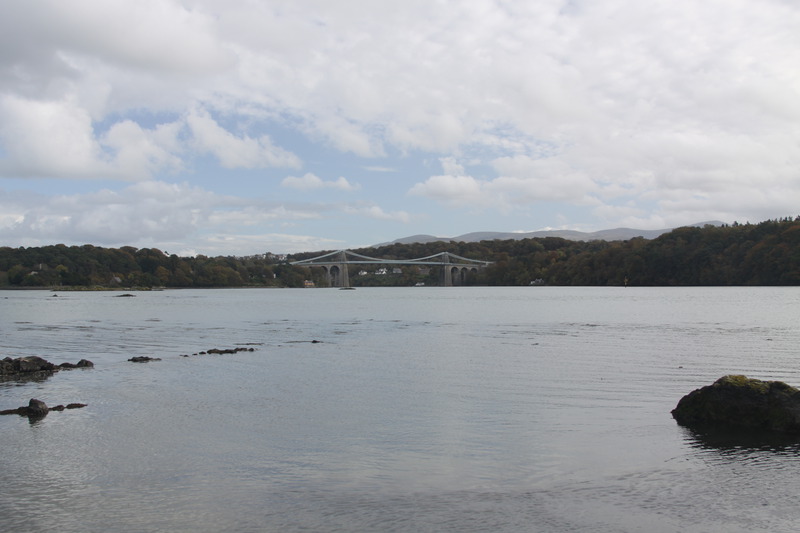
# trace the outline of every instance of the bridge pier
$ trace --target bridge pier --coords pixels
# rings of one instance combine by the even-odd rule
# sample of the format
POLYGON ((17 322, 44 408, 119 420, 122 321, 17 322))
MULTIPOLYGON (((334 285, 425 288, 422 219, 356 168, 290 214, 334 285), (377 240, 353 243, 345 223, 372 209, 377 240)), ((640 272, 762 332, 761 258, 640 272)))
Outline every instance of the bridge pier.
POLYGON ((337 286, 341 288, 349 288, 350 286, 349 275, 347 263, 341 263, 337 266, 339 266, 339 270, 340 274, 337 286))
POLYGON ((346 263, 336 263, 334 264, 322 266, 325 271, 329 287, 338 287, 343 288, 350 287, 348 267, 346 263))
POLYGON ((330 266, 328 273, 329 282, 329 286, 333 287, 348 288, 350 287, 349 275, 347 258, 345 252, 346 251, 340 251, 337 255, 338 262, 330 266))

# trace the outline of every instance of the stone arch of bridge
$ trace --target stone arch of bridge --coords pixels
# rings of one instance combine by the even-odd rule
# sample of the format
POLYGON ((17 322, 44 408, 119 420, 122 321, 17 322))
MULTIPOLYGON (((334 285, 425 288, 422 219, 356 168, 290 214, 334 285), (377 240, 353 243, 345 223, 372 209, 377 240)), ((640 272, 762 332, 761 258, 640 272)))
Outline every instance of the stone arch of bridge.
POLYGON ((471 274, 475 274, 479 271, 477 267, 458 266, 450 267, 450 283, 454 286, 461 286, 465 285, 467 281, 467 277, 471 274))
POLYGON ((327 280, 330 287, 350 287, 348 267, 346 263, 327 265, 321 267, 326 273, 327 280))

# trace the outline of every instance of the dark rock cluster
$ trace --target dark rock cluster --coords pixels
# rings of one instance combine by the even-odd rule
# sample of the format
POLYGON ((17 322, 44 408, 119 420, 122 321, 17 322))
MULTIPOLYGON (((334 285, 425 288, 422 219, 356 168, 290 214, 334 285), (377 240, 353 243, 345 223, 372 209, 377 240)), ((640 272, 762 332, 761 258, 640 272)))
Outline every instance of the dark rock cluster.
MULTIPOLYGON (((224 349, 214 348, 192 354, 193 356, 200 355, 216 354, 217 355, 229 354, 233 354, 241 352, 253 352, 256 350, 251 347, 236 347, 234 348, 228 348, 224 349)), ((189 357, 189 355, 181 355, 181 357, 189 357)))
POLYGON ((83 368, 90 368, 94 366, 92 362, 85 359, 80 360, 77 364, 69 363, 63 363, 56 365, 38 356, 26 356, 13 359, 9 357, 0 360, 0 381, 17 380, 33 380, 44 379, 56 372, 62 369, 83 368))
POLYGON ((232 354, 245 351, 253 352, 254 348, 237 347, 233 348, 222 349, 214 348, 207 350, 204 352, 200 352, 200 354, 232 354))
POLYGON ((47 415, 51 411, 62 411, 66 409, 73 409, 85 407, 88 404, 76 403, 71 403, 65 406, 64 405, 60 405, 50 408, 43 401, 31 398, 29 402, 28 406, 22 406, 16 409, 4 410, 0 411, 0 415, 9 415, 16 414, 22 416, 26 416, 30 418, 41 418, 47 415))
POLYGON ((63 369, 82 368, 91 368, 95 365, 90 361, 85 359, 81 359, 78 363, 75 364, 66 362, 59 364, 58 367, 63 369))
POLYGON ((162 359, 146 356, 136 356, 129 359, 128 360, 129 362, 142 363, 154 361, 159 361, 162 359))
POLYGON ((712 426, 800 434, 800 390, 780 381, 763 381, 740 375, 728 375, 722 377, 712 384, 693 391, 682 398, 671 414, 679 424, 690 427, 707 427, 712 426))

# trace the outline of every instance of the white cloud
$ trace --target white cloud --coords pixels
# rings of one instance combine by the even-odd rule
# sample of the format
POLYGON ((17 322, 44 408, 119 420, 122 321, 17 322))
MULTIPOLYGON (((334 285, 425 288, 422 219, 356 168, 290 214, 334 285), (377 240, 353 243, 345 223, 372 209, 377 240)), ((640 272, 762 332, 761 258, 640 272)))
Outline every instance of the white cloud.
POLYGON ((224 168, 251 168, 284 167, 298 168, 302 165, 300 159, 294 154, 274 145, 269 137, 265 135, 255 138, 245 135, 237 137, 222 127, 209 115, 203 112, 193 112, 185 119, 193 135, 195 145, 198 150, 210 153, 217 157, 224 168))
POLYGON ((579 204, 597 203, 590 195, 598 188, 585 174, 570 168, 561 161, 556 159, 536 160, 523 155, 509 158, 498 158, 492 162, 493 167, 502 175, 493 179, 478 179, 466 174, 466 169, 453 158, 445 158, 441 161, 445 174, 431 177, 424 182, 415 184, 410 190, 408 194, 428 197, 448 206, 484 208, 491 207, 506 212, 517 207, 548 201, 567 201, 579 204))
POLYGON ((60 101, 35 101, 4 94, 0 99, 0 137, 6 155, 0 161, 0 171, 4 175, 38 177, 52 175, 61 175, 74 178, 92 178, 114 173, 106 155, 94 137, 91 118, 86 112, 67 99, 60 101))
POLYGON ((312 173, 307 173, 301 177, 289 176, 281 181, 281 185, 284 187, 302 190, 327 189, 336 189, 344 191, 349 191, 356 190, 360 188, 357 184, 351 184, 345 177, 340 177, 334 181, 325 181, 312 173))
POLYGON ((71 99, 59 101, 34 101, 6 95, 0 98, 0 141, 5 149, 4 157, 0 155, 0 174, 9 177, 57 177, 73 179, 107 179, 144 180, 161 171, 179 171, 184 167, 177 153, 181 151, 178 139, 180 124, 161 124, 151 130, 143 128, 132 121, 126 120, 116 123, 100 139, 96 136, 90 116, 71 99))
MULTIPOLYGON (((738 219, 790 215, 800 187, 800 69, 800 8, 793 2, 733 0, 653 2, 602 0, 593 2, 476 0, 457 4, 425 1, 385 2, 299 0, 280 4, 245 0, 145 0, 138 2, 85 0, 24 2, 0 2, 0 176, 26 182, 32 192, 48 185, 28 178, 97 179, 138 181, 193 180, 235 169, 253 195, 282 204, 280 186, 305 190, 313 203, 333 189, 350 191, 355 205, 384 205, 383 191, 409 190, 408 203, 427 197, 448 208, 428 212, 430 224, 466 224, 476 212, 499 212, 512 227, 553 225, 553 220, 514 219, 552 202, 597 222, 685 222, 724 216, 738 219), (361 188, 346 179, 322 180, 321 175, 352 176, 355 169, 396 170, 384 184, 361 188), (270 180, 247 170, 308 168, 304 176, 270 180), (443 171, 423 174, 424 160, 440 160, 443 171)), ((61 212, 49 201, 36 218, 56 227, 75 226, 77 214, 61 212)), ((119 201, 110 197, 104 220, 119 219, 119 201)), ((233 207, 228 216, 266 220, 263 210, 246 214, 233 207)), ((7 225, 32 211, 6 211, 0 219, 7 225)), ((230 180, 219 179, 214 185, 223 197, 230 180)))
POLYGON ((187 248, 177 252, 182 256, 194 256, 199 253, 209 256, 252 255, 266 252, 292 254, 313 250, 322 250, 342 247, 344 241, 316 236, 279 233, 247 234, 226 233, 216 233, 204 237, 202 241, 197 244, 203 247, 201 253, 195 249, 187 248), (244 254, 242 250, 248 250, 244 254))
POLYGON ((144 181, 129 185, 120 191, 105 189, 85 194, 53 195, 0 191, 0 242, 18 242, 26 247, 57 243, 74 244, 90 243, 103 246, 118 246, 156 247, 180 254, 224 254, 245 255, 269 250, 278 253, 288 253, 328 246, 341 240, 320 236, 269 232, 269 228, 278 228, 322 219, 326 213, 340 213, 382 220, 407 221, 409 216, 403 212, 386 213, 377 207, 357 207, 330 205, 291 205, 256 201, 240 197, 221 195, 185 183, 177 184, 155 181, 144 181))
POLYGON ((267 223, 279 222, 283 224, 289 221, 321 219, 322 215, 320 207, 316 209, 308 207, 296 206, 290 208, 282 205, 247 205, 216 210, 207 216, 207 225, 213 228, 218 227, 229 228, 229 231, 233 231, 237 228, 257 227, 267 223))
MULTIPOLYGON (((110 64, 147 70, 156 69, 168 77, 177 73, 193 73, 215 71, 230 65, 232 58, 216 36, 214 16, 209 13, 183 7, 180 2, 169 0, 144 0, 132 3, 121 0, 76 0, 66 3, 55 0, 45 0, 36 2, 9 2, 4 5, 0 25, 0 42, 6 51, 8 46, 23 46, 21 52, 30 60, 48 61, 53 59, 54 50, 95 57, 110 64)), ((17 51, 10 59, 6 53, 1 56, 5 62, 13 61, 21 51, 17 51)))
POLYGON ((405 211, 401 211, 387 212, 378 206, 364 206, 358 207, 348 206, 343 209, 347 214, 355 215, 377 220, 392 221, 407 223, 411 220, 411 215, 405 211))
POLYGON ((410 195, 422 196, 433 199, 441 203, 455 207, 472 206, 484 206, 495 201, 485 195, 486 183, 469 176, 459 175, 437 175, 429 178, 424 182, 413 185, 409 191, 410 195))
POLYGON ((0 236, 5 241, 21 239, 40 243, 65 242, 88 242, 107 245, 135 244, 144 241, 175 240, 189 237, 206 223, 214 211, 239 202, 187 184, 169 184, 152 180, 133 184, 119 192, 106 189, 86 194, 22 197, 16 194, 0 202, 0 208, 18 213, 15 219, 0 226, 0 236))
POLYGON ((163 170, 177 172, 184 169, 183 159, 178 155, 183 149, 178 137, 183 124, 177 122, 159 125, 152 130, 147 130, 131 120, 124 120, 113 125, 103 137, 101 143, 115 151, 115 162, 116 166, 135 176, 149 177, 163 170))

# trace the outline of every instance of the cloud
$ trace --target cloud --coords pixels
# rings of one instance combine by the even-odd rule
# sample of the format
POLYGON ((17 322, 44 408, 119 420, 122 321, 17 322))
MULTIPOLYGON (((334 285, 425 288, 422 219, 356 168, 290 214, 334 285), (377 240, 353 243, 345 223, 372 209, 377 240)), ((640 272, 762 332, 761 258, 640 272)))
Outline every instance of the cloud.
POLYGON ((479 207, 496 203, 484 194, 487 183, 466 175, 437 175, 429 178, 424 182, 413 185, 409 191, 409 195, 423 196, 437 201, 446 205, 456 207, 475 206, 479 207))
MULTIPOLYGON (((402 212, 447 227, 487 220, 521 228, 554 225, 554 220, 530 220, 570 212, 565 223, 687 223, 712 217, 741 219, 794 214, 800 181, 800 72, 800 9, 793 2, 729 0, 653 2, 602 0, 594 2, 477 0, 455 4, 414 0, 392 3, 301 0, 285 3, 202 0, 190 4, 176 0, 40 2, 0 2, 0 175, 31 191, 42 190, 55 177, 64 191, 72 180, 99 179, 117 195, 132 193, 125 182, 193 181, 219 175, 210 192, 224 198, 232 186, 231 169, 251 195, 275 201, 271 207, 212 209, 210 217, 267 222, 289 188, 304 190, 311 207, 297 210, 324 218, 342 212, 325 203, 330 190, 348 190, 354 206, 386 205, 380 196, 406 190, 409 207, 386 214, 377 208, 371 215, 403 223, 402 212), (383 186, 360 189, 349 179, 325 180, 317 176, 354 176, 361 170, 393 172, 391 176, 369 176, 383 186), (307 169, 282 181, 271 169, 307 169), (439 160, 442 171, 430 170, 426 162, 439 160)), ((76 228, 80 217, 48 199, 38 212, 37 224, 76 228)), ((95 205, 100 220, 124 220, 124 201, 108 196, 107 214, 95 205)), ((0 218, 7 225, 35 212, 16 209, 0 218)), ((31 236, 45 231, 31 221, 31 236)), ((77 195, 91 206, 91 194, 77 195)))
POLYGON ((176 242, 197 240, 200 234, 209 231, 237 232, 249 227, 263 227, 264 223, 277 223, 289 220, 306 220, 320 217, 310 208, 262 204, 235 197, 221 195, 187 184, 172 184, 154 181, 147 181, 131 185, 119 192, 105 190, 84 194, 50 196, 8 193, 0 201, 0 212, 8 214, 0 219, 0 238, 5 242, 25 242, 29 245, 58 242, 89 242, 101 245, 118 246, 152 242, 176 242))
POLYGON ((282 167, 299 168, 302 164, 299 158, 294 154, 274 145, 269 137, 265 135, 255 138, 245 135, 237 137, 219 125, 211 116, 204 112, 193 112, 187 117, 186 121, 193 136, 193 144, 199 151, 210 153, 217 157, 224 168, 255 168, 282 167))
POLYGON ((150 180, 131 184, 119 192, 105 189, 83 194, 49 195, 15 191, 0 191, 0 241, 17 243, 27 246, 37 246, 56 243, 75 244, 91 243, 97 245, 115 247, 123 246, 154 247, 191 255, 220 253, 245 255, 269 250, 278 253, 303 251, 302 246, 327 245, 343 241, 319 235, 285 233, 285 228, 321 219, 330 214, 340 214, 377 220, 407 222, 410 215, 401 211, 388 213, 376 206, 357 206, 322 204, 291 204, 266 202, 228 195, 222 195, 185 183, 176 184, 150 180), (283 232, 268 231, 283 227, 283 232))
POLYGON ((506 212, 520 206, 549 201, 565 201, 579 204, 596 203, 591 196, 597 189, 596 185, 586 174, 575 170, 557 159, 535 159, 525 156, 517 156, 509 158, 498 158, 491 163, 500 176, 492 179, 478 179, 467 174, 465 167, 452 158, 445 158, 441 161, 445 174, 434 176, 411 187, 408 194, 427 197, 448 206, 457 207, 494 208, 506 212))
POLYGON ((91 118, 86 112, 68 99, 57 101, 34 101, 11 95, 2 95, 0 99, 0 137, 5 154, 0 160, 0 171, 3 175, 39 177, 53 175, 60 175, 75 178, 90 178, 115 173, 106 154, 94 137, 91 118))
POLYGON ((273 223, 278 222, 285 225, 288 221, 309 220, 322 219, 322 214, 326 209, 321 207, 287 206, 282 204, 276 205, 262 205, 243 205, 232 208, 217 209, 208 215, 206 225, 213 228, 226 228, 230 231, 235 231, 242 228, 255 227, 261 227, 266 223, 273 223))
POLYGON ((360 188, 357 184, 351 184, 345 177, 340 177, 334 181, 325 181, 318 177, 312 173, 307 173, 301 177, 290 176, 281 181, 282 187, 292 188, 300 190, 329 189, 336 189, 344 191, 349 191, 356 190, 360 188))
POLYGON ((10 52, 0 54, 0 65, 14 62, 23 55, 29 65, 38 61, 42 66, 49 66, 51 61, 59 59, 56 51, 69 54, 94 57, 106 63, 124 67, 148 70, 155 69, 168 76, 178 73, 199 73, 218 70, 231 64, 232 56, 221 44, 215 32, 215 22, 211 13, 183 7, 179 2, 168 0, 145 0, 134 3, 117 0, 98 2, 90 0, 76 0, 66 4, 57 0, 46 0, 33 3, 13 1, 4 5, 0 24, 2 49, 10 52), (8 46, 21 48, 12 54, 8 46))
POLYGON ((116 123, 105 133, 101 140, 102 145, 115 151, 115 166, 134 176, 150 177, 161 171, 179 172, 185 169, 184 161, 179 155, 184 151, 179 138, 182 127, 180 122, 167 123, 158 125, 154 128, 149 130, 130 120, 126 120, 116 123))
POLYGON ((194 256, 200 254, 212 256, 231 256, 243 255, 241 250, 248 250, 248 256, 267 252, 289 254, 313 250, 322 250, 341 247, 344 241, 316 236, 278 233, 242 234, 232 233, 217 233, 206 236, 199 245, 203 247, 200 253, 196 249, 186 248, 177 253, 182 256, 194 256))
POLYGON ((347 213, 353 215, 366 217, 371 219, 387 221, 396 221, 404 223, 408 223, 411 219, 411 215, 404 211, 387 212, 378 206, 362 206, 360 207, 348 206, 343 209, 347 213))
POLYGON ((178 140, 179 124, 162 124, 147 130, 129 119, 116 123, 103 135, 97 138, 90 115, 70 98, 59 101, 36 101, 7 95, 0 97, 0 141, 6 152, 0 156, 0 174, 9 177, 55 177, 71 179, 99 179, 144 180, 161 171, 180 171, 183 167, 182 159, 175 153, 181 151, 178 140))
POLYGON ((3 201, 3 207, 21 213, 13 223, 0 227, 0 235, 5 239, 23 239, 35 242, 71 242, 80 241, 101 244, 131 244, 145 240, 176 239, 190 235, 214 203, 215 194, 185 185, 175 185, 159 182, 144 182, 131 185, 121 193, 103 190, 87 194, 62 195, 40 198, 36 204, 15 202, 15 196, 3 201))

